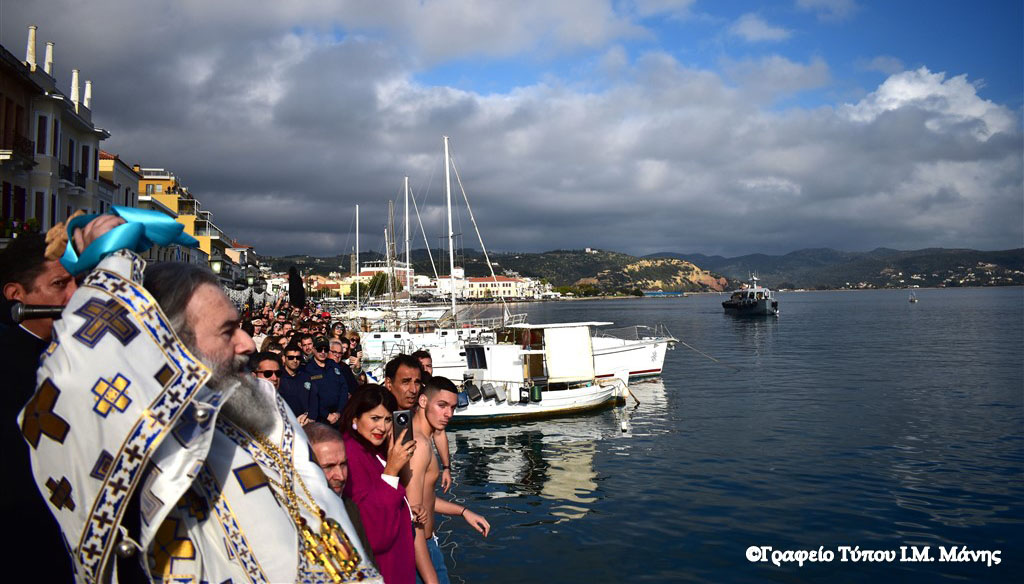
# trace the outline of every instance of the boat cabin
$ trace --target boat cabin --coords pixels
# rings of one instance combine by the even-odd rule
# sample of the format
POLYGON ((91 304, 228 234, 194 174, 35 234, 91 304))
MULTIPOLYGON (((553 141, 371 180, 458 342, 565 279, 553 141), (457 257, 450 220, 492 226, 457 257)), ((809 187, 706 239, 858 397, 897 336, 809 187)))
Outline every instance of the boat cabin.
POLYGON ((773 294, 771 290, 763 287, 757 287, 736 291, 731 295, 730 300, 739 302, 740 301, 756 301, 773 298, 773 294))
POLYGON ((595 375, 591 327, 612 324, 603 322, 579 322, 538 325, 524 324, 511 325, 499 331, 496 343, 466 344, 467 378, 471 377, 478 384, 487 382, 549 386, 553 389, 581 382, 593 382, 595 375))

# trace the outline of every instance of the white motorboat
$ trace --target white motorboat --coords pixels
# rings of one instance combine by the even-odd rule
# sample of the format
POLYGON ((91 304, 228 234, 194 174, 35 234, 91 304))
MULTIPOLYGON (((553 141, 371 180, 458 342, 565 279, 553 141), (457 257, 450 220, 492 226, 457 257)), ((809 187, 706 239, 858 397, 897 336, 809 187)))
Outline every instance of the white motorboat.
POLYGON ((742 316, 779 315, 778 302, 771 290, 760 285, 757 275, 751 275, 749 284, 745 287, 732 293, 729 299, 723 302, 722 305, 726 312, 742 316))
POLYGON ((636 326, 614 329, 595 328, 592 335, 596 377, 600 379, 613 378, 617 372, 624 370, 628 372, 630 380, 661 375, 667 350, 678 342, 663 325, 652 327, 637 325, 636 326))
MULTIPOLYGON (((445 328, 435 329, 428 332, 390 331, 374 331, 363 333, 360 342, 363 352, 363 360, 370 362, 385 362, 401 353, 410 354, 419 349, 426 349, 432 354, 450 346, 456 346, 460 349, 466 341, 494 341, 493 328, 482 326, 467 326, 460 328, 445 328)), ((463 368, 466 360, 462 359, 463 368)))
POLYGON ((608 323, 581 322, 536 325, 526 324, 513 325, 498 332, 498 343, 465 343, 467 366, 454 419, 458 422, 558 415, 588 410, 623 401, 628 390, 628 371, 623 370, 610 379, 598 380, 595 374, 595 355, 590 331, 591 327, 608 323))
MULTIPOLYGON (((641 325, 614 329, 603 328, 612 322, 587 323, 591 330, 591 346, 594 358, 595 378, 601 380, 614 378, 619 372, 626 371, 630 380, 661 376, 667 351, 679 341, 661 325, 650 327, 641 325)), ((431 355, 434 374, 454 379, 462 379, 469 368, 464 343, 494 343, 502 333, 486 329, 479 330, 471 328, 468 336, 450 336, 451 342, 431 345, 416 345, 414 341, 405 337, 393 341, 392 349, 408 353, 418 349, 426 349, 431 355)), ((506 334, 504 342, 517 343, 506 334)), ((383 333, 384 337, 396 333, 383 333)))

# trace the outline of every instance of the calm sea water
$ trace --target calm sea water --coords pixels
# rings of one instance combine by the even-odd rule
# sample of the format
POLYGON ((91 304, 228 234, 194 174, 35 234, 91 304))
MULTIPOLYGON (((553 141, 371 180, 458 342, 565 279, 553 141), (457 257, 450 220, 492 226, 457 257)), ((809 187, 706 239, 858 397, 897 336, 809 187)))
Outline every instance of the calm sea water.
POLYGON ((484 541, 457 518, 444 521, 438 531, 454 582, 857 582, 874 577, 915 582, 964 580, 1009 581, 1024 573, 1024 517, 1024 289, 919 290, 920 303, 910 304, 904 291, 781 293, 779 318, 741 319, 723 314, 720 296, 534 304, 525 306, 534 322, 608 319, 620 325, 665 323, 676 336, 719 362, 681 345, 667 355, 663 378, 632 387, 641 403, 576 417, 494 427, 454 429, 451 434, 456 483, 451 495, 488 517, 493 533, 484 541), (842 563, 838 546, 899 551, 899 546, 931 546, 932 563, 842 563), (776 550, 831 550, 837 557, 829 563, 783 564, 747 561, 749 546, 770 546, 776 550), (939 545, 1001 551, 1001 564, 939 562, 939 545))

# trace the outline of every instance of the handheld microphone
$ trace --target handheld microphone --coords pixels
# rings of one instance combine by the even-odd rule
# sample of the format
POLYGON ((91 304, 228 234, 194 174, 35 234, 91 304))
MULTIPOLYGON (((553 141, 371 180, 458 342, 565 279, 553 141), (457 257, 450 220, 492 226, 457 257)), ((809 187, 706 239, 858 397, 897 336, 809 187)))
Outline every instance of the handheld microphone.
POLYGON ((27 305, 20 302, 13 302, 11 308, 11 317, 15 323, 20 323, 26 320, 47 318, 60 319, 64 306, 54 305, 27 305))

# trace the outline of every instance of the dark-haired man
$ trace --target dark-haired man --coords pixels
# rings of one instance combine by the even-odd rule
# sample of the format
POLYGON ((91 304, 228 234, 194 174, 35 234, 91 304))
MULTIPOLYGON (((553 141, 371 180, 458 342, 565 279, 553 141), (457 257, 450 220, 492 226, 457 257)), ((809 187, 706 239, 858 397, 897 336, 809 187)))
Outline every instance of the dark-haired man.
MULTIPOLYGON (((441 486, 443 491, 447 493, 451 486, 452 482, 450 458, 450 448, 446 430, 440 430, 434 437, 434 442, 441 461, 441 486)), ((432 358, 430 353, 423 348, 412 353, 411 356, 419 360, 423 373, 423 381, 424 383, 433 375, 432 358)))
MULTIPOLYGON (((40 356, 51 339, 53 318, 27 320, 19 324, 12 324, 0 334, 0 354, 5 367, 5 386, 2 392, 1 444, 7 464, 10 488, 0 508, 4 516, 24 530, 20 537, 10 538, 6 552, 11 558, 48 557, 47 562, 38 562, 32 577, 42 581, 69 581, 72 576, 71 563, 64 549, 59 528, 38 490, 30 468, 29 451, 16 420, 19 413, 35 392, 37 368, 40 356)), ((3 310, 9 310, 10 302, 17 301, 27 304, 66 305, 77 288, 75 281, 58 260, 46 260, 44 254, 46 245, 42 235, 26 235, 14 239, 0 255, 0 285, 3 291, 3 310)))
POLYGON ((419 361, 408 354, 399 354, 385 365, 385 386, 395 397, 400 409, 412 409, 416 402, 416 398, 421 388, 422 369, 419 361))
POLYGON ((316 390, 304 369, 301 350, 297 344, 291 343, 284 349, 282 362, 284 367, 284 371, 279 383, 278 392, 291 409, 302 426, 317 419, 319 407, 319 400, 316 390))
POLYGON ((304 331, 300 328, 300 332, 297 338, 297 342, 302 353, 303 362, 307 363, 311 361, 313 357, 314 347, 314 339, 313 335, 308 333, 308 331, 304 331))
POLYGON ((413 436, 418 444, 409 463, 410 472, 406 491, 409 504, 414 508, 421 504, 427 515, 423 524, 416 524, 415 540, 418 581, 448 584, 447 571, 443 557, 434 534, 434 512, 463 517, 469 525, 486 537, 491 529, 486 519, 463 506, 435 497, 434 488, 440 473, 433 447, 433 437, 439 432, 444 430, 454 413, 457 402, 457 389, 451 381, 443 377, 430 377, 416 399, 417 407, 413 416, 413 436))
POLYGON ((343 375, 339 364, 328 358, 329 344, 325 338, 319 337, 314 341, 313 356, 305 366, 305 370, 318 393, 320 406, 316 421, 333 424, 340 418, 341 412, 348 400, 352 388, 347 383, 343 375))
POLYGON ((433 375, 432 359, 431 354, 427 351, 421 348, 410 355, 420 361, 424 380, 433 375))
POLYGON ((261 377, 266 379, 274 385, 275 390, 279 390, 280 380, 282 374, 281 359, 279 355, 269 352, 258 353, 253 360, 255 368, 253 372, 256 377, 261 377))

